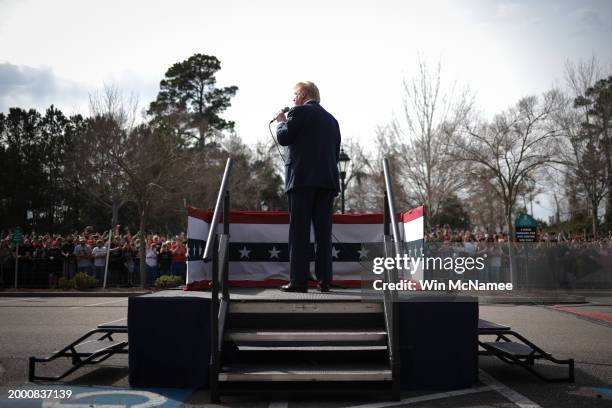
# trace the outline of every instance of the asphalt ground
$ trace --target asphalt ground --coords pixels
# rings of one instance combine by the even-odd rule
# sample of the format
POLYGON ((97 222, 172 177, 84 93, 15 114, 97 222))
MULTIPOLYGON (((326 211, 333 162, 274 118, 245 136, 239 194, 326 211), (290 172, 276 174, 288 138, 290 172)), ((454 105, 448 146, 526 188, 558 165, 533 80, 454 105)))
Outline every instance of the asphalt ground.
MULTIPOLYGON (((574 358, 576 362, 576 383, 545 383, 519 367, 507 365, 493 357, 480 357, 480 382, 472 388, 453 392, 417 392, 403 393, 401 402, 295 400, 291 401, 271 401, 256 397, 224 398, 221 405, 233 407, 292 408, 381 408, 394 406, 441 407, 612 407, 612 324, 606 318, 612 316, 612 297, 588 298, 590 303, 578 305, 540 306, 532 305, 480 305, 480 317, 492 321, 509 326, 558 358, 574 358)), ((69 343, 99 324, 117 322, 127 317, 127 298, 50 298, 0 298, 0 407, 57 407, 78 404, 85 406, 106 405, 121 406, 152 401, 156 403, 142 406, 188 407, 208 405, 208 393, 202 389, 197 391, 163 389, 141 390, 129 389, 127 355, 117 355, 96 366, 82 368, 59 383, 31 384, 27 382, 27 362, 29 356, 45 356, 69 343), (43 399, 8 399, 10 390, 36 390, 71 391, 81 399, 43 404, 43 399)), ((549 375, 566 375, 567 369, 538 361, 535 366, 549 375)), ((58 361, 41 373, 56 374, 68 366, 58 361)))

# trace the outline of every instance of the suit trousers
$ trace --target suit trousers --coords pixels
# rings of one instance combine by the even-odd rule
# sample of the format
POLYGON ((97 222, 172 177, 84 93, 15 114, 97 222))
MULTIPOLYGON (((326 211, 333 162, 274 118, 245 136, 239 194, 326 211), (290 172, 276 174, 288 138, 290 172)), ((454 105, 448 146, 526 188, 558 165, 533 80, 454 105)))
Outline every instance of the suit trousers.
POLYGON ((329 189, 306 187, 292 188, 288 193, 289 211, 290 220, 289 232, 290 280, 292 285, 303 287, 307 286, 310 262, 312 258, 312 252, 310 241, 311 222, 313 227, 316 247, 315 260, 315 274, 318 281, 327 284, 331 283, 332 277, 332 244, 331 237, 332 233, 333 203, 336 191, 329 189))

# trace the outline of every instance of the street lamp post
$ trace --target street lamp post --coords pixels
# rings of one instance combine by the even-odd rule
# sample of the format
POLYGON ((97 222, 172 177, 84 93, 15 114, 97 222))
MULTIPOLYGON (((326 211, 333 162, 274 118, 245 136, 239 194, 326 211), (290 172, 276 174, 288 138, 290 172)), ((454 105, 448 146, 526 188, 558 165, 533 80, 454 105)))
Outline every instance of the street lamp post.
POLYGON ((346 178, 346 172, 348 164, 350 160, 349 156, 345 153, 343 149, 341 148, 338 160, 339 164, 341 183, 341 213, 344 214, 345 212, 345 200, 346 178))

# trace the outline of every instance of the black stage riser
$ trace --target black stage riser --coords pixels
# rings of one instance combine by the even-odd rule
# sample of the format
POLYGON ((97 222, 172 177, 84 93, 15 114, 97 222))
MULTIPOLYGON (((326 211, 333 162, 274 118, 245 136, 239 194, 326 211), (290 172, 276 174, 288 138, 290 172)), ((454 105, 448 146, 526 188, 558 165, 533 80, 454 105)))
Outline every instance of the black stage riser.
POLYGON ((470 387, 478 380, 478 302, 474 301, 400 303, 400 339, 401 389, 417 389, 448 390, 470 387))
MULTIPOLYGON (((210 355, 210 292, 165 291, 154 294, 130 298, 128 312, 130 382, 131 386, 195 388, 208 386, 210 355)), ((478 367, 477 341, 478 307, 476 299, 459 301, 400 303, 400 324, 399 343, 401 388, 405 390, 448 390, 470 387, 477 381, 478 367)), ((243 296, 235 307, 230 306, 228 330, 253 329, 302 329, 326 331, 351 330, 377 331, 385 326, 381 324, 382 314, 375 306, 372 313, 350 313, 369 307, 358 301, 334 300, 334 295, 321 302, 302 296, 294 300, 258 294, 243 296), (249 311, 265 309, 260 301, 249 303, 248 296, 277 304, 285 313, 267 313, 260 315, 249 311), (318 305, 320 312, 304 313, 299 310, 311 310, 314 305, 318 305), (320 310, 344 310, 348 313, 321 313, 320 310), (245 313, 231 313, 232 309, 241 310, 245 313)), ((289 396, 321 394, 339 395, 346 391, 348 397, 364 394, 392 398, 391 383, 386 373, 377 381, 365 381, 357 377, 348 382, 328 377, 323 381, 261 381, 257 379, 240 381, 234 376, 225 376, 233 382, 219 381, 220 392, 225 395, 242 393, 259 395, 268 391, 276 397, 282 391, 289 396)), ((333 365, 334 363, 376 365, 390 373, 385 351, 327 351, 237 350, 227 347, 222 365, 259 364, 263 363, 281 366, 293 361, 302 365, 306 360, 325 371, 324 363, 333 365)), ((260 338, 268 338, 265 333, 252 343, 235 341, 239 346, 252 345, 292 346, 291 342, 281 341, 266 344, 260 338)), ((345 343, 340 335, 331 342, 318 342, 319 346, 361 345, 353 341, 345 343)), ((384 330, 372 338, 376 344, 386 344, 384 330)))
POLYGON ((169 296, 149 296, 130 297, 128 303, 128 324, 130 385, 138 387, 161 387, 190 388, 209 387, 210 338, 210 299, 203 299, 199 297, 169 296))

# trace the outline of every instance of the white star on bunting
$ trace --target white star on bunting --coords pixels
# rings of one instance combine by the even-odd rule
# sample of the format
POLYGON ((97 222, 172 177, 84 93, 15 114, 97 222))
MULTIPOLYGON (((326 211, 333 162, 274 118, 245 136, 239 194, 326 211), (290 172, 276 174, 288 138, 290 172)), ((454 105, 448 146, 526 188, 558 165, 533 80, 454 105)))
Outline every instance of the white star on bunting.
POLYGON ((356 252, 360 253, 359 254, 359 259, 363 259, 361 258, 367 259, 368 254, 369 252, 369 250, 365 249, 366 248, 362 246, 362 248, 356 252))
POLYGON ((268 251, 270 253, 270 257, 271 259, 274 258, 279 259, 279 254, 281 251, 276 249, 274 245, 272 249, 268 251))
POLYGON ((332 257, 334 258, 338 258, 338 254, 340 253, 340 250, 338 250, 334 247, 336 246, 332 246, 332 257))
POLYGON ((252 251, 248 250, 247 251, 246 245, 242 248, 244 249, 239 250, 241 260, 243 258, 249 258, 249 253, 252 251))

